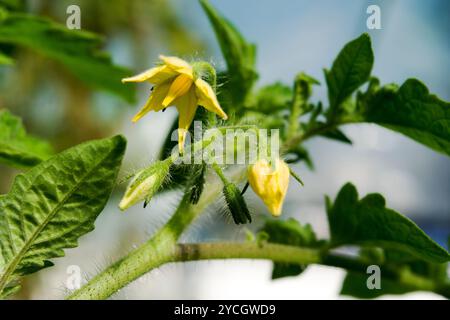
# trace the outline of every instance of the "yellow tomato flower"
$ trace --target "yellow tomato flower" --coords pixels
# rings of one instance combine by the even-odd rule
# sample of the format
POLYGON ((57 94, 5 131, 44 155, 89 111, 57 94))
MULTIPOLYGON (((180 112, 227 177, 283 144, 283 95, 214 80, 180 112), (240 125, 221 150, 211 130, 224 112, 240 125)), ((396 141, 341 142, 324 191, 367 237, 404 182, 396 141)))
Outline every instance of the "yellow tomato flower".
POLYGON ((268 208, 272 215, 277 217, 281 215, 283 203, 285 197, 288 189, 290 173, 289 166, 282 160, 278 158, 272 166, 267 160, 263 159, 250 166, 248 170, 248 179, 250 185, 254 191, 263 201, 268 208))
POLYGON ((161 56, 162 64, 135 76, 123 79, 122 83, 135 82, 143 82, 147 81, 155 85, 150 96, 144 107, 135 115, 132 121, 136 122, 149 112, 153 110, 157 112, 171 106, 176 106, 179 114, 179 146, 181 152, 183 150, 186 133, 190 126, 194 118, 198 105, 202 106, 209 111, 215 113, 226 121, 227 116, 220 106, 214 91, 210 85, 199 76, 194 67, 182 59, 175 57, 161 56))

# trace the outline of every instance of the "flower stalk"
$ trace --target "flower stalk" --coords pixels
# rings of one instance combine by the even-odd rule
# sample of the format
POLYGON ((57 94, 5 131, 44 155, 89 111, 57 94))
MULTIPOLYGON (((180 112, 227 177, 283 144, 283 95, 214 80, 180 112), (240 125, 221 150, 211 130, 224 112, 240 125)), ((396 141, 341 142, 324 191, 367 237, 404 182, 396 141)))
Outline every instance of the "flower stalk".
MULTIPOLYGON (((122 259, 113 264, 88 282, 85 286, 69 295, 66 299, 87 300, 99 300, 106 299, 128 284, 155 268, 169 262, 173 261, 176 253, 178 240, 185 231, 220 194, 223 186, 220 180, 210 178, 197 204, 190 204, 190 193, 185 193, 175 212, 169 221, 149 240, 122 259)), ((235 181, 242 181, 245 175, 241 169, 233 173, 231 179, 235 181)))
MULTIPOLYGON (((183 260, 176 260, 177 255, 181 250, 177 242, 181 235, 196 219, 204 210, 211 203, 221 194, 223 186, 222 180, 218 179, 211 180, 210 178, 200 199, 196 205, 190 204, 188 194, 185 194, 171 219, 148 241, 117 262, 110 266, 87 283, 86 285, 70 294, 66 299, 81 300, 95 300, 106 299, 128 284, 150 271, 166 263, 183 260)), ((246 176, 246 170, 241 169, 233 173, 231 180, 236 183, 244 180, 246 176)), ((214 141, 214 136, 210 139, 196 142, 204 146, 214 141)), ((304 136, 303 141, 315 136, 317 132, 313 132, 304 136)), ((233 258, 232 249, 238 247, 231 247, 228 258, 233 258)), ((205 260, 209 256, 215 255, 211 253, 202 256, 205 260)), ((333 262, 324 261, 325 265, 333 265, 333 262)), ((325 127, 321 130, 333 129, 335 127, 325 127)), ((283 150, 288 147, 286 141, 283 146, 283 150)), ((241 253, 237 258, 243 258, 245 254, 241 253)), ((213 247, 209 250, 214 251, 216 247, 213 247)), ((216 253, 217 259, 221 259, 226 257, 219 258, 216 253)), ((189 260, 194 260, 192 256, 189 260)))

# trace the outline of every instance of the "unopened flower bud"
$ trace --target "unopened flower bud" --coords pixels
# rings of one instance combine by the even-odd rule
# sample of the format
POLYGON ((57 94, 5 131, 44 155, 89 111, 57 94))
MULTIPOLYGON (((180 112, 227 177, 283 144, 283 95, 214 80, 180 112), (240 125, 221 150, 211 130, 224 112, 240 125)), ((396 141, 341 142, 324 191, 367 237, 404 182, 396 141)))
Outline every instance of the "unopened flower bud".
POLYGON ((258 161, 249 167, 248 172, 248 179, 250 185, 254 191, 263 201, 268 208, 272 215, 277 217, 281 215, 282 208, 284 199, 288 190, 290 171, 288 166, 282 159, 276 159, 272 165, 267 160, 263 159, 258 161))
POLYGON ((192 175, 191 174, 192 180, 191 185, 189 185, 190 199, 190 203, 193 204, 197 204, 199 201, 204 188, 205 180, 205 176, 207 167, 205 163, 198 165, 194 165, 192 175))
POLYGON ((170 159, 162 161, 157 161, 149 167, 138 172, 130 183, 119 205, 119 208, 124 211, 137 203, 145 200, 146 204, 147 204, 160 188, 168 175, 171 163, 170 159))
POLYGON ((229 209, 232 215, 233 219, 236 224, 245 224, 252 221, 250 214, 245 201, 241 193, 237 187, 232 183, 226 183, 223 189, 223 193, 229 209))

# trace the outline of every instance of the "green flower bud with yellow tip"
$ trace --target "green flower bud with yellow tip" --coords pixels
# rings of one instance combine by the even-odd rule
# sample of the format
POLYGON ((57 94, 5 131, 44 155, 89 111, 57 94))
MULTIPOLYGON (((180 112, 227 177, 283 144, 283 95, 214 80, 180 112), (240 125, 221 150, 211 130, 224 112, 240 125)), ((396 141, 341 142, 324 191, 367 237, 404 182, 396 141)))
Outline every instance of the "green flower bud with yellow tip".
POLYGON ((254 191, 263 201, 273 216, 277 217, 281 215, 283 203, 288 189, 290 173, 288 165, 282 159, 276 159, 272 164, 268 161, 264 159, 259 160, 248 168, 248 179, 250 185, 254 191))
POLYGON ((149 167, 138 172, 128 186, 126 191, 118 207, 123 211, 140 202, 143 201, 147 204, 160 188, 166 179, 169 173, 170 166, 173 160, 169 158, 163 161, 157 161, 149 167))

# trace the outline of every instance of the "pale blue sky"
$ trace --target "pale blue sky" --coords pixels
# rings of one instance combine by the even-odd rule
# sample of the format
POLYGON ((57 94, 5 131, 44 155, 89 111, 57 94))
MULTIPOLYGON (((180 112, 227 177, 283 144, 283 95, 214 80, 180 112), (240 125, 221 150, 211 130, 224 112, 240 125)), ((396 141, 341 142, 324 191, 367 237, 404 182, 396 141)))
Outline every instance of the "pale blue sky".
MULTIPOLYGON (((325 0, 313 1, 283 0, 279 1, 265 0, 211 0, 213 4, 240 29, 247 38, 258 45, 258 65, 261 75, 261 82, 266 83, 278 80, 290 81, 298 71, 303 70, 322 79, 322 68, 330 66, 335 56, 346 42, 364 32, 369 32, 372 36, 376 59, 374 73, 381 78, 383 82, 400 82, 409 77, 417 77, 425 81, 433 91, 446 99, 450 99, 450 80, 445 71, 450 71, 450 61, 448 57, 450 42, 448 35, 450 30, 448 15, 450 5, 449 1, 435 0, 428 1, 412 0, 373 1, 347 0, 343 1, 325 0), (366 10, 369 4, 377 4, 381 7, 382 30, 369 31, 366 27, 366 10)), ((221 56, 207 20, 196 1, 188 1, 172 0, 182 16, 187 17, 187 26, 197 32, 215 48, 215 57, 221 56)))

